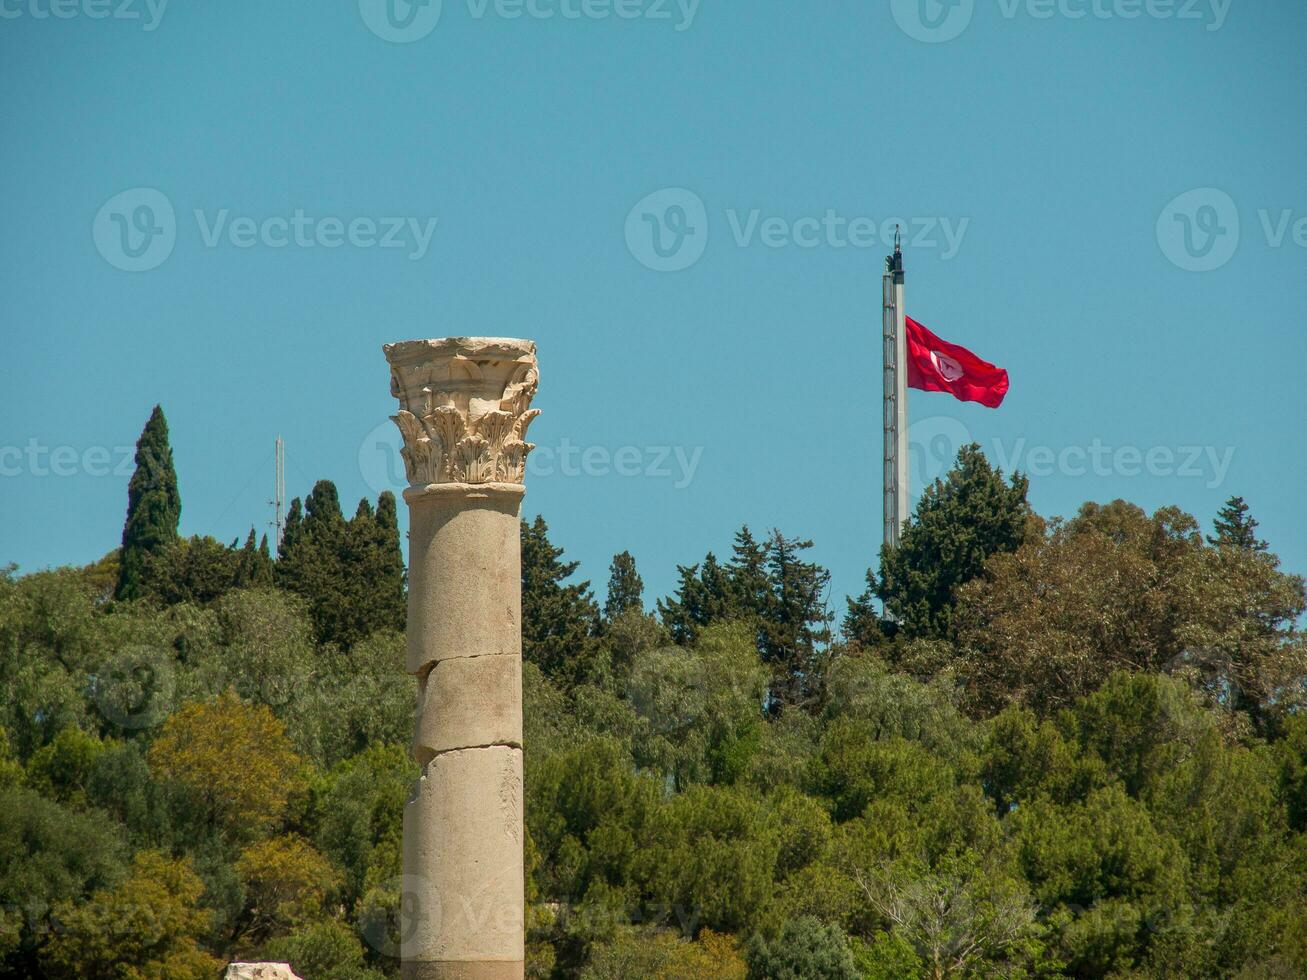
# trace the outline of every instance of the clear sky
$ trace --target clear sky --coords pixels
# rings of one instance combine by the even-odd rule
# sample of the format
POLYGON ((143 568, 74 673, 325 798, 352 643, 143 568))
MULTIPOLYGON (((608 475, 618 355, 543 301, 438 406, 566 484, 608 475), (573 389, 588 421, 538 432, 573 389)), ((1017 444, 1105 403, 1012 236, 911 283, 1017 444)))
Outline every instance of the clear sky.
POLYGON ((530 0, 255 2, 251 0, 1 0, 0 295, 4 375, 0 396, 0 559, 32 569, 93 560, 118 544, 130 467, 120 465, 156 401, 167 411, 183 498, 182 531, 233 539, 271 520, 273 437, 285 437, 290 496, 333 478, 347 507, 395 481, 384 341, 451 335, 522 336, 538 341, 543 379, 526 503, 601 590, 613 552, 632 550, 653 599, 675 585, 675 565, 726 552, 740 523, 815 539, 814 557, 834 571, 834 601, 858 589, 880 543, 879 300, 887 221, 907 221, 907 311, 938 334, 1010 369, 1011 393, 997 412, 921 391, 910 397, 917 486, 968 436, 1006 467, 1030 470, 1032 502, 1042 514, 1071 514, 1084 501, 1125 497, 1149 509, 1177 503, 1207 523, 1226 496, 1242 494, 1290 569, 1306 573, 1307 366, 1307 4, 1264 0, 834 0, 530 0))

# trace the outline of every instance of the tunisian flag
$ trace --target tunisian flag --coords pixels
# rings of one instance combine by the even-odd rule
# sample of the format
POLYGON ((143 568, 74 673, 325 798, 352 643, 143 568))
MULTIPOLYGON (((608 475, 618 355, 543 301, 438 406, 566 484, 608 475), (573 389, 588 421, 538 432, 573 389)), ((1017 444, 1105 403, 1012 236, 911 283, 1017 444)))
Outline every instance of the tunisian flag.
POLYGON ((929 391, 945 391, 964 401, 977 401, 990 408, 998 408, 1007 392, 1009 384, 1007 371, 982 359, 964 347, 941 340, 925 327, 909 317, 905 317, 907 357, 907 381, 909 387, 929 391))

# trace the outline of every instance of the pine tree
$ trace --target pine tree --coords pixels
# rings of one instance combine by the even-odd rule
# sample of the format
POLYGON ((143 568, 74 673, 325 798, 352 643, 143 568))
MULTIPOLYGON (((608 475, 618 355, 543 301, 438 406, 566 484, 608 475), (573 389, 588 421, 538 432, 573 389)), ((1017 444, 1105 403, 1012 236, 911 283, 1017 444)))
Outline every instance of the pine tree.
POLYGON ((1207 538, 1210 544, 1217 547, 1231 547, 1251 552, 1267 552, 1269 543, 1256 537, 1258 522, 1251 517, 1249 507, 1241 496, 1231 496, 1219 511, 1214 523, 1215 535, 1207 538))
POLYGON ((773 534, 766 551, 770 588, 768 608, 760 614, 763 659, 772 665, 777 680, 772 699, 782 704, 795 705, 806 701, 819 690, 824 650, 830 639, 826 595, 831 573, 815 563, 801 561, 800 553, 812 547, 813 541, 786 537, 777 529, 773 534))
POLYGON ((552 545, 548 537, 548 527, 542 516, 536 516, 534 523, 521 523, 522 625, 523 657, 537 664, 548 676, 567 677, 586 653, 590 637, 598 627, 598 610, 590 592, 588 581, 569 585, 564 583, 576 570, 580 563, 560 561, 565 550, 552 545))
POLYGON ((603 614, 605 621, 611 621, 630 608, 643 609, 643 582, 637 571, 635 561, 629 551, 615 555, 610 566, 610 576, 603 614))
POLYGON ((696 641, 701 630, 713 622, 745 617, 736 600, 728 569, 710 551, 702 563, 688 566, 677 566, 680 581, 674 598, 660 599, 657 603, 659 615, 675 642, 680 645, 689 645, 696 641))
POLYGON ((158 554, 178 541, 178 527, 181 505, 166 419, 160 406, 156 405, 136 445, 135 470, 129 483, 127 515, 122 534, 122 546, 116 597, 120 599, 134 599, 143 596, 143 579, 147 558, 158 554))
MULTIPOLYGON (((1014 551, 1024 541, 1031 512, 1026 497, 1028 480, 1017 473, 1005 484, 1001 472, 992 468, 977 444, 962 447, 953 470, 924 490, 913 516, 904 528, 898 548, 882 548, 880 576, 874 594, 883 601, 886 612, 907 637, 946 638, 950 635, 956 588, 979 575, 990 555, 1014 551)), ((844 622, 846 634, 875 614, 866 595, 852 604, 844 622)))

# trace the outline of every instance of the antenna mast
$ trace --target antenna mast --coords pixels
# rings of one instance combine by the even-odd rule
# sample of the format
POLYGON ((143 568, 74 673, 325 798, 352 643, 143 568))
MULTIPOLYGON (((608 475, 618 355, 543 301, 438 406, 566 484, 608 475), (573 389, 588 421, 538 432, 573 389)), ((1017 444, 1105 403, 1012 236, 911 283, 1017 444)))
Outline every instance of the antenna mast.
POLYGON ((274 499, 269 502, 274 504, 275 514, 273 525, 275 532, 275 550, 279 550, 283 536, 285 523, 284 518, 285 490, 284 471, 284 441, 279 434, 275 442, 275 482, 274 499))

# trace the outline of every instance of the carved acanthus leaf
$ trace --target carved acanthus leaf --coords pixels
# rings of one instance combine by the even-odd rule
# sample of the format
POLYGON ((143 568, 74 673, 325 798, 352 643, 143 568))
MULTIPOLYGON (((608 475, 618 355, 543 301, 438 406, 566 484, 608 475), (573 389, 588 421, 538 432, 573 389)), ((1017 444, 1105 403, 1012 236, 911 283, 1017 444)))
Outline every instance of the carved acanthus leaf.
POLYGON ((489 338, 447 338, 442 340, 405 342, 385 347, 392 366, 392 391, 400 400, 400 412, 393 417, 403 437, 402 453, 409 482, 416 487, 447 483, 523 483, 526 456, 534 447, 526 441, 527 428, 539 412, 529 407, 539 382, 534 345, 527 341, 489 338))

